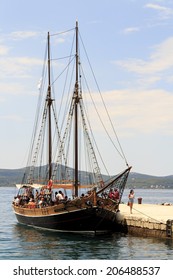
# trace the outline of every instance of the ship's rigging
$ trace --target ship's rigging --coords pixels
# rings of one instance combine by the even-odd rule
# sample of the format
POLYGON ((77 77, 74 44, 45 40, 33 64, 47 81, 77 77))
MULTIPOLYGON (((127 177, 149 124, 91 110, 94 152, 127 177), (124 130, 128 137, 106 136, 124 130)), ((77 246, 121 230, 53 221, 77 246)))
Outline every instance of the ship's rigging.
POLYGON ((23 182, 31 183, 38 182, 46 182, 50 179, 61 182, 71 182, 75 188, 75 195, 78 196, 78 186, 81 184, 87 184, 99 187, 103 186, 103 179, 102 174, 110 175, 93 134, 93 129, 90 119, 89 107, 84 106, 83 98, 90 99, 90 104, 95 108, 97 116, 113 147, 125 162, 128 167, 124 153, 112 122, 102 94, 100 90, 84 44, 78 29, 78 22, 75 28, 62 33, 48 34, 45 61, 43 68, 39 91, 38 109, 32 138, 33 140, 30 148, 27 166, 23 182), (103 108, 113 132, 113 139, 110 135, 101 115, 98 110, 89 85, 80 56, 81 49, 79 49, 79 38, 85 54, 86 60, 84 64, 88 63, 89 67, 91 73, 103 105, 103 108), (58 52, 58 48, 51 49, 50 39, 55 41, 55 37, 60 37, 65 34, 73 34, 72 44, 69 48, 69 54, 65 56, 56 58, 55 51, 58 52), (53 69, 54 64, 60 64, 60 72, 54 72, 53 69), (101 171, 98 161, 98 156, 101 161, 104 168, 104 172, 101 171), (60 86, 62 77, 66 77, 63 86, 60 86), (55 103, 55 95, 60 105, 58 111, 57 103, 55 103), (45 100, 43 94, 47 90, 47 96, 45 100), (79 170, 83 171, 81 179, 79 174, 79 170), (49 131, 47 140, 44 136, 49 131), (70 95, 71 90, 73 94, 72 99, 70 95), (85 91, 89 92, 87 98, 85 91), (85 182, 82 182, 83 179, 85 176, 85 182), (38 126, 41 127, 37 132, 38 126), (63 111, 63 117, 60 117, 63 111), (117 145, 114 144, 116 139, 117 145), (42 113, 42 118, 39 117, 42 113), (41 118, 41 123, 38 122, 41 118), (84 169, 86 173, 84 176, 84 169))

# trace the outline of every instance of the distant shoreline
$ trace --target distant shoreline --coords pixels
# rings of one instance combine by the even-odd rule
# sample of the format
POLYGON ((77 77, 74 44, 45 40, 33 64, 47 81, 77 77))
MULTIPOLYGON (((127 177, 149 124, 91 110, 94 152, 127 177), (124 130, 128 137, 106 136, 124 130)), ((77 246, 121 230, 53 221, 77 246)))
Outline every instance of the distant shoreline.
MULTIPOLYGON (((128 179, 126 188, 130 188, 157 189, 169 189, 173 188, 173 175, 167 176, 155 176, 144 174, 139 173, 131 172, 128 179)), ((22 169, 0 169, 0 187, 5 187, 3 186, 10 187, 14 187, 16 183, 21 183, 23 175, 24 169, 25 168, 20 168, 22 169)), ((81 172, 81 178, 82 178, 82 170, 81 172)), ((82 179, 81 179, 81 183, 82 183, 82 179)))

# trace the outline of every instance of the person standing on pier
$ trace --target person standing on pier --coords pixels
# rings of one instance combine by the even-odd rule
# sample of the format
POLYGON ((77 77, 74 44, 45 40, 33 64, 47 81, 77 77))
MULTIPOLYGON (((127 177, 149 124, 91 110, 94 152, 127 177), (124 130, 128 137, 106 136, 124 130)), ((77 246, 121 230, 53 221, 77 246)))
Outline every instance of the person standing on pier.
POLYGON ((129 198, 128 203, 128 204, 130 208, 130 214, 132 214, 132 210, 135 196, 134 195, 134 191, 132 190, 130 190, 130 192, 128 196, 128 200, 129 198))

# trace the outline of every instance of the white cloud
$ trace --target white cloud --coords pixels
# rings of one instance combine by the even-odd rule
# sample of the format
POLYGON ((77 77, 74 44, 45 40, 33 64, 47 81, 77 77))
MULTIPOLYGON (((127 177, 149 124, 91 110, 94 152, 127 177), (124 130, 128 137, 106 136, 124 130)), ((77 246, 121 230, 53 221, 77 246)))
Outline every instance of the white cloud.
POLYGON ((136 32, 137 32, 141 29, 138 27, 127 27, 129 28, 125 28, 123 31, 124 34, 128 34, 136 32))
POLYGON ((35 37, 39 35, 39 33, 34 31, 16 31, 14 32, 13 32, 9 34, 9 38, 16 40, 18 40, 30 38, 35 37))
POLYGON ((0 45, 0 56, 3 55, 1 56, 7 55, 9 51, 9 47, 8 46, 0 45))
POLYGON ((173 9, 171 9, 171 8, 159 5, 157 4, 149 3, 145 5, 145 8, 149 8, 159 12, 159 15, 161 19, 165 19, 170 18, 173 14, 173 9))
MULTIPOLYGON (((136 133, 149 134, 155 133, 166 134, 173 134, 172 123, 173 125, 173 112, 172 108, 173 100, 173 95, 169 92, 165 90, 155 89, 151 90, 127 89, 122 90, 116 90, 104 93, 104 99, 106 104, 109 109, 110 116, 113 118, 115 124, 117 124, 120 133, 125 136, 136 135, 136 133)), ((106 114, 102 110, 102 116, 106 119, 106 114)))
POLYGON ((65 38, 63 37, 58 37, 60 38, 56 38, 54 41, 54 43, 55 45, 64 43, 65 42, 65 38))
POLYGON ((14 31, 16 32, 6 33, 2 33, 1 31, 0 42, 4 44, 5 41, 5 45, 9 44, 9 41, 11 46, 11 42, 19 41, 29 39, 36 37, 40 38, 39 37, 43 34, 41 32, 33 31, 14 31))
POLYGON ((26 94, 26 89, 24 89, 24 84, 15 82, 10 82, 6 83, 2 82, 0 84, 0 95, 3 101, 7 101, 6 100, 7 95, 18 95, 23 94, 24 91, 26 94))
POLYGON ((158 4, 149 3, 145 5, 145 7, 150 8, 157 10, 159 10, 164 11, 169 9, 163 6, 158 5, 158 4))
POLYGON ((161 79, 161 73, 163 73, 173 67, 173 37, 170 37, 159 45, 153 47, 153 52, 150 54, 148 58, 144 60, 145 59, 130 58, 126 60, 124 60, 113 62, 116 64, 120 66, 130 72, 133 72, 140 75, 147 76, 150 80, 151 81, 155 82, 161 79))
POLYGON ((173 65, 173 36, 158 45, 153 47, 149 56, 145 59, 141 59, 133 58, 116 62, 114 62, 129 72, 136 74, 133 80, 131 78, 131 86, 127 89, 113 93, 112 96, 116 96, 118 92, 119 99, 115 98, 112 102, 117 108, 114 113, 122 125, 122 131, 125 131, 129 135, 135 135, 135 133, 160 133, 160 135, 164 135, 173 134, 172 123, 173 125, 173 112, 172 108, 173 100, 173 94, 165 89, 163 83, 161 86, 161 82, 167 83, 171 83, 172 79, 173 65), (150 86, 156 84, 156 89, 150 89, 150 86), (159 87, 160 89, 157 88, 157 82, 160 82, 159 87), (133 83, 133 89, 131 88, 133 83))
POLYGON ((0 57, 1 55, 0 64, 0 70, 1 68, 0 75, 0 79, 7 78, 11 78, 28 77, 32 68, 38 65, 41 66, 43 65, 43 61, 40 60, 36 58, 30 57, 10 55, 9 50, 13 48, 13 51, 15 51, 15 48, 11 43, 12 40, 22 40, 36 36, 40 33, 32 31, 17 31, 11 33, 5 34, 1 34, 0 57), (10 42, 10 48, 9 45, 9 40, 10 42))
POLYGON ((38 66, 36 65, 42 66, 43 63, 42 60, 36 59, 37 58, 23 57, 8 57, 0 60, 0 66, 1 70, 0 74, 0 78, 6 78, 10 76, 14 77, 12 78, 16 77, 20 78, 29 77, 31 70, 34 66, 38 66))

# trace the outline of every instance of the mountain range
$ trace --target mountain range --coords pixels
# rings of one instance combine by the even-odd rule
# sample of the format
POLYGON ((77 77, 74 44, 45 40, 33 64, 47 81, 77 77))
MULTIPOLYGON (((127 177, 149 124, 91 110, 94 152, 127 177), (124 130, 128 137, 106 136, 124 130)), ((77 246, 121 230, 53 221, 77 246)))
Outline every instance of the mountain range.
MULTIPOLYGON (((155 176, 143 174, 139 173, 131 172, 129 176, 127 184, 127 188, 173 188, 173 175, 165 176, 155 176)), ((24 172, 24 168, 20 168, 22 169, 0 169, 0 186, 13 186, 17 183, 21 183, 22 177, 24 172)), ((82 170, 81 172, 81 179, 82 177, 82 170)), ((85 183, 84 181, 83 179, 83 183, 85 183)))

